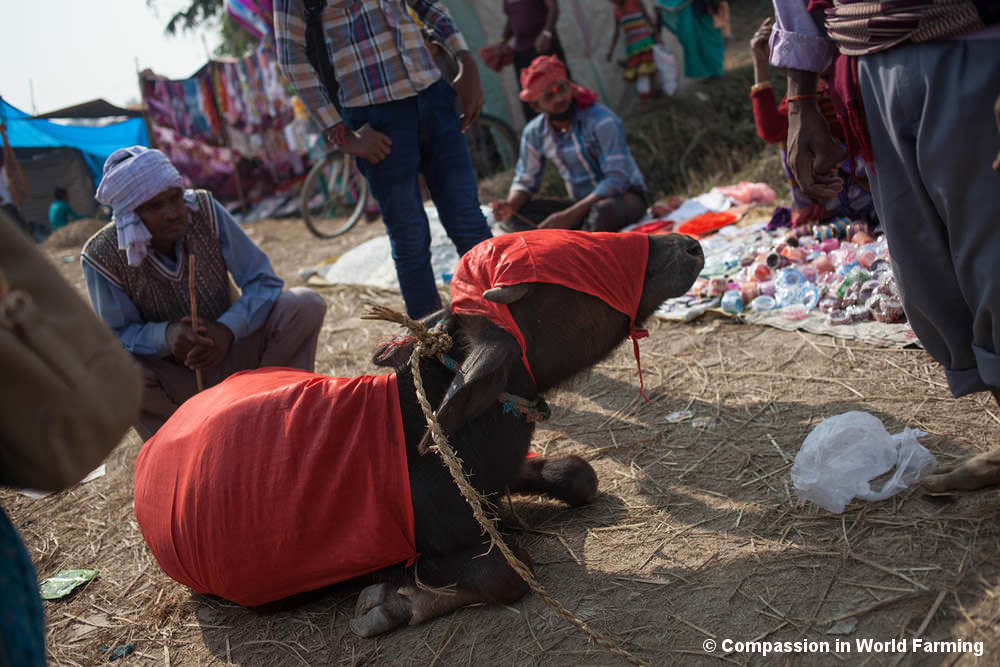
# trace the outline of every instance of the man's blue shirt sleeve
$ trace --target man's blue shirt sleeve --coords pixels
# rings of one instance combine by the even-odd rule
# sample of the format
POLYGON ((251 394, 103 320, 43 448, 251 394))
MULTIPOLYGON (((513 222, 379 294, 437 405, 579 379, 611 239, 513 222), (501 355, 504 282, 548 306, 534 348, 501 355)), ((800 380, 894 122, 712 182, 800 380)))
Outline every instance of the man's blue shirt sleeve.
POLYGON ((534 124, 528 124, 522 134, 518 158, 515 168, 515 175, 511 185, 510 192, 523 191, 531 195, 536 194, 539 189, 546 162, 542 149, 542 139, 534 124))
POLYGON ((621 195, 627 190, 629 182, 628 171, 630 163, 624 128, 620 121, 610 116, 599 121, 593 128, 593 133, 600 150, 598 151, 600 166, 603 177, 594 188, 593 193, 602 198, 608 198, 621 195))
POLYGON ((263 325, 281 293, 284 283, 275 273, 267 256, 248 236, 219 202, 213 200, 219 229, 219 236, 224 260, 237 285, 241 288, 242 294, 218 320, 232 331, 237 340, 248 336, 263 325))

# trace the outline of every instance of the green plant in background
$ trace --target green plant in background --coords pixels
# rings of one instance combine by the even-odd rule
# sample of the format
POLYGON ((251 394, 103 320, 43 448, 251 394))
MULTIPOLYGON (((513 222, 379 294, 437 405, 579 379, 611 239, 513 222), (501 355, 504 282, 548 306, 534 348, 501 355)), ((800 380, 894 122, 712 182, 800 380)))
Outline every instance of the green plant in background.
POLYGON ((727 72, 722 78, 694 84, 676 96, 659 102, 652 111, 625 119, 630 148, 645 178, 650 193, 656 197, 673 194, 698 194, 713 186, 738 180, 737 175, 760 162, 762 176, 752 180, 765 180, 773 187, 780 188, 784 181, 776 151, 764 145, 756 133, 749 91, 753 81, 752 68, 745 66, 727 72), (778 171, 768 167, 772 153, 777 161, 778 171))

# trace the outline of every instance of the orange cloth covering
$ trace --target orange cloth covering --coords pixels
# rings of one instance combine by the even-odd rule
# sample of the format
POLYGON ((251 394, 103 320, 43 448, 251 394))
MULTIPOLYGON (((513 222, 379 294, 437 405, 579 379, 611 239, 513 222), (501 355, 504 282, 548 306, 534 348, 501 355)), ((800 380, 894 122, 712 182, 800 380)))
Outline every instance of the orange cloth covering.
POLYGON ((265 368, 238 373, 187 400, 142 448, 135 465, 135 515, 148 546, 166 575, 200 593, 212 594, 251 607, 349 579, 416 557, 414 524, 403 432, 395 375, 332 378, 295 369, 265 368))
POLYGON ((462 257, 451 280, 451 308, 454 313, 484 316, 515 337, 522 350, 522 362, 529 373, 533 375, 526 356, 526 342, 507 306, 483 299, 481 294, 489 288, 535 282, 558 284, 597 297, 629 318, 632 328, 642 293, 649 249, 648 235, 637 233, 612 233, 554 229, 550 230, 536 230, 499 236, 481 242, 462 257))
POLYGON ((675 226, 675 222, 664 218, 658 218, 639 225, 630 229, 631 232, 647 234, 659 234, 670 233, 675 226))
POLYGON ((708 212, 690 219, 678 226, 674 231, 677 233, 689 235, 697 238, 727 226, 739 220, 742 215, 731 211, 726 211, 722 212, 708 212))

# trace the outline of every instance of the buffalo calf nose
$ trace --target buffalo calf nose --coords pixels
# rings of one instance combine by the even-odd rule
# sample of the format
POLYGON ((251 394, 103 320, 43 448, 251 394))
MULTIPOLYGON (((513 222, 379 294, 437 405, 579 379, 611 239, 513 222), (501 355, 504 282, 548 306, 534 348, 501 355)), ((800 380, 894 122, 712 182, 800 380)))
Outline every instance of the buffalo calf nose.
POLYGON ((700 242, 694 239, 689 238, 686 242, 687 244, 686 251, 691 255, 699 258, 703 257, 703 250, 700 242))

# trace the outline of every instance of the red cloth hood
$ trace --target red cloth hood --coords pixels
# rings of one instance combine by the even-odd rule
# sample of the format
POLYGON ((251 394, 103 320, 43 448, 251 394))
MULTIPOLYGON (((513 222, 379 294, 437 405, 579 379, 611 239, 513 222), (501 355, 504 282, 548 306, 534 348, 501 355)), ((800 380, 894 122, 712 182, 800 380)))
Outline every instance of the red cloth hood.
POLYGON ((596 297, 628 317, 632 329, 641 297, 648 258, 649 240, 647 235, 638 233, 599 233, 565 230, 535 230, 504 235, 483 241, 465 254, 460 261, 451 280, 451 308, 454 313, 484 316, 514 336, 522 350, 522 360, 526 369, 533 376, 526 354, 526 343, 506 304, 494 303, 483 298, 481 293, 490 288, 534 282, 558 284, 596 297))
POLYGON ((269 368, 239 373, 187 400, 142 448, 135 465, 135 512, 143 537, 166 575, 200 593, 212 594, 251 607, 362 575, 416 557, 412 504, 395 375, 332 378, 295 369, 269 368))

